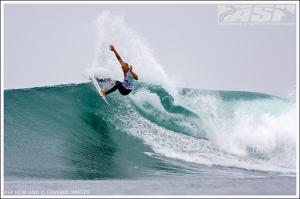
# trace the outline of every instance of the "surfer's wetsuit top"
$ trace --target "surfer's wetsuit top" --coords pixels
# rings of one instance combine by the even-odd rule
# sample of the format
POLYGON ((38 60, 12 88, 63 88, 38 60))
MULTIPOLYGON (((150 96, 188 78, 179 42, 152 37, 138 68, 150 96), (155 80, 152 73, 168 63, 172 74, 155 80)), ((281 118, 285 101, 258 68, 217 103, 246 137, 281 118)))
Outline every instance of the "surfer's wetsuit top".
POLYGON ((132 91, 134 87, 133 83, 134 79, 132 75, 130 70, 128 70, 124 75, 124 80, 123 82, 117 81, 115 81, 115 85, 112 88, 105 92, 106 94, 107 95, 117 90, 117 88, 122 95, 127 95, 132 91))

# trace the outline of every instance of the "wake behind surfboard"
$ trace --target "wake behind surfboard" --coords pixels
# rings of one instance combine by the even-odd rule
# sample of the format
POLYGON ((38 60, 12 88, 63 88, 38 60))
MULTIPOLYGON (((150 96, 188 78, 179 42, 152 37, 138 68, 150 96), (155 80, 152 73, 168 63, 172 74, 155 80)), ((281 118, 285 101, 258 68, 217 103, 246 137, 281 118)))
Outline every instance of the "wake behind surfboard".
POLYGON ((102 90, 99 84, 95 78, 96 77, 92 76, 90 78, 92 83, 95 87, 97 91, 101 98, 102 100, 103 98, 103 100, 106 104, 110 105, 103 94, 101 90, 102 90))

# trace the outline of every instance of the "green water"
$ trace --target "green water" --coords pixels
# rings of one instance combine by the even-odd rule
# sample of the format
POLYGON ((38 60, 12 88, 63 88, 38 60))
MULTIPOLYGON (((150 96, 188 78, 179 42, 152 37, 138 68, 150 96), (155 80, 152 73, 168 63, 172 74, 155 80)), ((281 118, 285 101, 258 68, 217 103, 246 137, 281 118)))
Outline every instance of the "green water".
MULTIPOLYGON (((179 136, 181 140, 193 139, 200 143, 214 147, 212 142, 210 142, 209 129, 202 128, 205 122, 204 117, 216 117, 208 113, 201 115, 187 105, 177 104, 173 96, 161 87, 153 85, 140 86, 130 97, 121 96, 117 92, 108 97, 111 106, 106 106, 89 83, 73 85, 64 85, 56 87, 47 87, 27 89, 8 90, 4 91, 4 139, 5 177, 11 178, 82 179, 134 179, 157 176, 182 175, 188 173, 196 173, 200 174, 205 163, 193 162, 194 154, 193 149, 183 149, 184 155, 190 157, 191 161, 175 158, 169 154, 179 152, 171 147, 181 143, 170 143, 172 139, 159 138, 154 136, 164 135, 179 136), (136 101, 140 93, 145 90, 158 98, 159 108, 150 101, 138 102, 136 101), (154 138, 164 142, 154 142, 154 138), (156 130, 151 130, 150 126, 154 126, 156 130)), ((291 103, 269 95, 241 92, 230 92, 200 91, 189 89, 183 89, 179 94, 189 99, 195 96, 217 96, 227 108, 222 111, 233 110, 234 105, 243 101, 262 101, 257 107, 264 107, 263 112, 269 112, 276 115, 291 107, 291 103), (281 108, 277 108, 276 102, 281 108)), ((225 170, 227 165, 215 164, 225 170)), ((217 149, 213 149, 208 153, 215 153, 217 149)), ((234 167, 239 168, 236 164, 234 167)))

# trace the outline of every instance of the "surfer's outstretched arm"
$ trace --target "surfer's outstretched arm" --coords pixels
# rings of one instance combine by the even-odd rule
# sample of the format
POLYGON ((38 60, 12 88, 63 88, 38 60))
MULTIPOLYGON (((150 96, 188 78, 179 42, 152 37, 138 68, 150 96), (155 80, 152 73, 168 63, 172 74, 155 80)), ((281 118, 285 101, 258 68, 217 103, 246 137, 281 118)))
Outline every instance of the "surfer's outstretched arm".
POLYGON ((113 51, 119 62, 121 63, 124 61, 122 59, 118 53, 113 45, 111 45, 109 46, 111 51, 113 51))

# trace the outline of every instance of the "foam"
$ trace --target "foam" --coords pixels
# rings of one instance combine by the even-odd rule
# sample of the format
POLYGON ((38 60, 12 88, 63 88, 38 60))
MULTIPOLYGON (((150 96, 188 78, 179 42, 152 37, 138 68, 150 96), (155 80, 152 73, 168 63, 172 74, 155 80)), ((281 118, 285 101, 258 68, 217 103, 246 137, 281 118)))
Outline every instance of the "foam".
POLYGON ((267 163, 278 167, 287 168, 291 170, 295 169, 296 163, 296 137, 297 133, 296 108, 294 104, 277 98, 273 98, 253 100, 237 100, 229 102, 223 101, 217 94, 208 94, 200 95, 192 95, 182 96, 181 104, 195 111, 204 121, 204 125, 209 139, 218 149, 230 154, 254 161, 258 160, 265 164, 267 163))
MULTIPOLYGON (((184 95, 179 95, 176 88, 154 56, 145 39, 140 36, 124 22, 124 17, 113 14, 109 12, 103 12, 95 22, 97 42, 95 59, 92 68, 86 69, 91 73, 97 72, 115 79, 122 79, 122 73, 114 54, 108 50, 108 44, 114 44, 124 60, 134 65, 134 69, 140 77, 140 81, 162 85, 174 98, 176 103, 196 113, 199 117, 199 123, 206 132, 208 140, 173 132, 142 117, 137 113, 130 113, 132 117, 129 125, 128 118, 123 118, 128 133, 141 139, 157 153, 169 157, 199 164, 229 166, 248 169, 269 171, 294 172, 296 163, 295 140, 297 132, 296 127, 296 108, 289 103, 279 99, 271 98, 266 99, 225 101, 216 93, 212 94, 203 94, 191 93, 184 95)), ((136 95, 131 97, 133 103, 140 107, 145 103, 150 103, 156 110, 166 113, 158 97, 153 94, 140 90, 136 95)), ((194 135, 198 132, 189 132, 194 135)))
POLYGON ((234 155, 219 149, 209 140, 200 139, 182 134, 175 133, 159 126, 140 116, 136 113, 132 113, 132 119, 130 123, 127 122, 129 118, 121 118, 121 121, 126 122, 126 131, 130 134, 135 136, 143 140, 143 142, 151 147, 155 153, 162 155, 166 157, 209 166, 216 165, 220 166, 241 168, 251 170, 265 171, 288 172, 286 173, 294 172, 294 168, 285 167, 281 167, 281 165, 277 165, 270 162, 255 158, 234 155))

